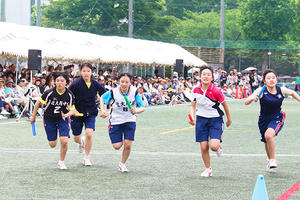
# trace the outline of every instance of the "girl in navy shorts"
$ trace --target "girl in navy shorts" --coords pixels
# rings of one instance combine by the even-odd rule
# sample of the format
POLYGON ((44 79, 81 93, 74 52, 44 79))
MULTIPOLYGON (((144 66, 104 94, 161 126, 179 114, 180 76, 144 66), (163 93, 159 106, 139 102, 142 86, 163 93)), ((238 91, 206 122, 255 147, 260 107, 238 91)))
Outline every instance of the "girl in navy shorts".
POLYGON ((260 100, 260 114, 258 124, 261 136, 261 141, 265 143, 265 148, 268 159, 267 164, 266 170, 270 172, 274 171, 275 168, 277 168, 277 162, 275 158, 275 146, 274 137, 279 133, 282 128, 284 124, 285 117, 285 113, 281 111, 281 106, 284 99, 284 95, 290 95, 294 98, 300 102, 300 98, 295 91, 282 87, 277 86, 277 78, 276 74, 273 70, 269 69, 263 72, 263 80, 265 85, 266 85, 265 89, 261 92, 263 88, 259 88, 252 93, 245 101, 246 106, 252 102, 260 100))
POLYGON ((227 120, 226 123, 227 128, 231 123, 231 118, 228 105, 225 100, 224 96, 220 89, 215 86, 212 82, 214 80, 212 68, 205 66, 200 69, 200 85, 193 89, 193 97, 194 99, 191 104, 190 114, 192 118, 191 124, 194 125, 194 117, 196 114, 196 142, 200 142, 202 157, 206 168, 201 174, 201 176, 206 177, 212 176, 212 169, 210 163, 210 159, 209 148, 217 153, 217 156, 221 156, 222 152, 222 148, 220 144, 224 126, 223 119, 224 112, 218 107, 221 103, 226 113, 227 120))
POLYGON ((131 151, 132 141, 134 141, 135 132, 136 128, 136 114, 144 112, 145 108, 143 103, 142 98, 138 91, 135 87, 131 85, 131 76, 127 73, 122 73, 119 77, 119 86, 111 90, 106 92, 101 98, 101 117, 104 118, 107 116, 106 113, 107 109, 106 108, 107 105, 111 104, 111 108, 109 122, 109 134, 111 142, 114 148, 118 151, 124 144, 121 162, 119 164, 119 170, 122 172, 129 172, 125 164, 129 156, 131 151), (133 108, 130 108, 125 99, 127 97, 133 108))
POLYGON ((102 84, 92 78, 93 68, 90 63, 85 63, 80 66, 80 73, 81 77, 76 80, 71 84, 69 88, 73 93, 75 97, 75 107, 79 112, 83 114, 83 116, 71 116, 71 125, 72 133, 74 136, 74 141, 79 144, 79 152, 82 153, 85 149, 85 154, 82 162, 84 166, 91 166, 92 164, 90 160, 90 153, 92 148, 93 138, 93 134, 95 130, 95 126, 96 118, 98 114, 98 110, 96 102, 97 95, 101 96, 106 90, 102 84), (85 127, 85 137, 81 137, 83 126, 85 127))
POLYGON ((68 149, 69 127, 69 120, 67 119, 69 116, 79 114, 74 107, 74 97, 71 91, 65 87, 69 81, 68 74, 60 72, 56 72, 54 75, 55 87, 45 91, 39 100, 35 104, 32 116, 30 119, 31 123, 35 122, 36 118, 37 111, 42 103, 45 107, 43 119, 44 121, 44 127, 46 132, 50 147, 53 148, 57 145, 57 139, 58 133, 60 138, 60 159, 58 163, 58 169, 67 169, 64 163, 64 160, 68 149))

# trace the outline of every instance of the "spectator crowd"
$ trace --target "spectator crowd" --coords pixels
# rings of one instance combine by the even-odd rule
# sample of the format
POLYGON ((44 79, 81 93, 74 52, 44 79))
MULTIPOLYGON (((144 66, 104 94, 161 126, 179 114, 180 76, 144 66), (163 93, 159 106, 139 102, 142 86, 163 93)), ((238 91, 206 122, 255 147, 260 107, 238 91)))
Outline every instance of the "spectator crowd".
MULTIPOLYGON (((54 81, 52 73, 56 71, 64 71, 69 74, 70 79, 70 83, 80 76, 79 70, 74 70, 74 65, 63 66, 59 64, 56 66, 51 65, 47 66, 45 71, 40 71, 34 74, 34 72, 25 68, 21 69, 17 74, 15 64, 12 64, 4 66, 0 65, 0 119, 4 119, 10 117, 18 117, 29 102, 29 96, 35 101, 48 89, 54 87, 54 81)), ((195 71, 191 77, 184 78, 175 73, 170 77, 161 78, 155 72, 154 76, 138 77, 133 77, 132 84, 133 86, 137 87, 146 105, 154 105, 169 104, 171 105, 185 103, 192 100, 192 89, 200 83, 199 71, 195 71)), ((243 73, 239 72, 235 69, 228 73, 220 68, 214 70, 214 84, 218 86, 227 98, 234 98, 236 99, 245 98, 253 92, 259 85, 262 79, 254 70, 253 73, 243 73)), ((116 68, 109 69, 105 70, 98 70, 98 73, 94 73, 94 78, 104 85, 107 90, 110 90, 118 85, 117 76, 118 78, 118 72, 116 68)), ((28 116, 28 110, 25 110, 24 114, 28 116)))

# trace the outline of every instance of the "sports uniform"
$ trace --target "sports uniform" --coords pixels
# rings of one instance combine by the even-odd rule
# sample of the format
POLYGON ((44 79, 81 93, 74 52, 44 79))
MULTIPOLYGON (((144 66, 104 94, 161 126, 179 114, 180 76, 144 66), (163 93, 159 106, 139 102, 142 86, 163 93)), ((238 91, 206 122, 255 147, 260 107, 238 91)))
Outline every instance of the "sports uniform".
POLYGON ((109 91, 108 91, 102 96, 104 104, 109 105, 107 104, 111 103, 111 108, 109 122, 110 124, 109 129, 109 133, 112 144, 124 141, 123 140, 123 135, 125 140, 126 139, 134 141, 136 125, 136 116, 131 113, 129 108, 124 98, 125 94, 132 106, 145 107, 143 103, 142 98, 134 86, 130 86, 129 91, 124 94, 121 91, 120 86, 119 86, 109 91))
POLYGON ((97 93, 101 96, 101 95, 105 93, 106 90, 105 90, 104 86, 95 80, 91 79, 90 85, 89 85, 84 81, 82 77, 80 77, 70 85, 69 89, 72 91, 75 97, 75 107, 79 113, 80 112, 81 113, 85 116, 81 117, 77 117, 73 116, 71 118, 71 126, 73 135, 77 136, 81 134, 83 126, 84 123, 85 127, 86 128, 90 128, 94 130, 95 130, 95 119, 98 113, 98 111, 96 103, 97 93))
POLYGON ((196 103, 196 134, 195 132, 196 138, 196 142, 210 141, 208 139, 219 139, 221 142, 221 138, 223 131, 224 124, 222 115, 224 115, 223 111, 218 106, 226 100, 223 94, 220 89, 218 89, 215 85, 211 83, 208 88, 204 91, 201 84, 193 90, 193 96, 196 103))
POLYGON ((266 143, 265 137, 264 135, 267 129, 271 128, 275 130, 275 135, 277 135, 283 127, 285 118, 285 113, 281 111, 281 106, 284 99, 281 90, 279 86, 276 86, 276 94, 271 94, 266 88, 264 92, 263 91, 263 95, 260 99, 260 114, 258 124, 261 135, 261 141, 265 143, 266 143))
POLYGON ((57 137, 57 131, 59 131, 59 135, 61 136, 65 136, 69 137, 69 123, 68 119, 63 120, 61 114, 61 112, 66 113, 64 114, 68 113, 68 109, 67 108, 74 105, 74 96, 72 92, 66 88, 65 92, 61 94, 56 90, 56 86, 44 92, 40 99, 39 99, 41 103, 45 105, 44 116, 44 125, 46 132, 48 141, 56 141, 57 137))

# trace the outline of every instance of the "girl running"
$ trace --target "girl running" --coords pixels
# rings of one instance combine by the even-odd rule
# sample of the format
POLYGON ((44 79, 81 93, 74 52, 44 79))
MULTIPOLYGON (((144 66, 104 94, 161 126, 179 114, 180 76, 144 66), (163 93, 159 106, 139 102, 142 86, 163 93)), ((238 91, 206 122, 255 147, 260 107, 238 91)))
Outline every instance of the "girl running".
POLYGON ((67 169, 64 163, 65 157, 68 149, 69 127, 69 120, 65 118, 79 113, 74 109, 74 97, 71 91, 65 88, 69 81, 67 74, 61 72, 54 75, 55 87, 48 90, 44 92, 40 99, 35 104, 32 116, 30 119, 31 123, 35 122, 36 118, 37 111, 42 103, 45 105, 45 109, 43 118, 44 120, 44 127, 46 132, 50 147, 53 148, 57 145, 57 136, 59 132, 61 146, 60 149, 60 159, 58 163, 58 169, 67 169), (68 113, 68 109, 71 110, 68 113))
POLYGON ((132 141, 134 141, 135 132, 136 128, 136 115, 133 114, 141 113, 145 110, 142 98, 139 93, 137 89, 133 86, 131 86, 131 75, 127 73, 124 73, 119 76, 119 80, 120 86, 116 87, 109 91, 104 94, 101 99, 101 117, 104 118, 107 116, 106 111, 107 111, 106 106, 111 103, 111 109, 109 123, 109 134, 113 148, 118 150, 124 145, 121 162, 119 164, 119 170, 122 172, 129 172, 125 164, 129 156, 131 151, 132 141), (128 98, 130 105, 127 104, 125 98, 128 98), (129 106, 132 105, 132 108, 129 106), (137 106, 138 108, 134 107, 137 106))
POLYGON ((281 106, 284 99, 284 95, 291 95, 292 97, 300 102, 300 98, 295 91, 282 87, 277 86, 277 77, 274 71, 269 69, 263 72, 263 80, 266 87, 261 93, 261 90, 265 87, 256 89, 253 94, 248 97, 245 101, 245 104, 248 105, 254 101, 260 100, 260 114, 258 124, 261 136, 261 141, 265 143, 265 148, 268 159, 266 170, 270 172, 274 171, 275 168, 277 168, 277 162, 275 158, 275 146, 274 137, 279 133, 282 128, 284 124, 285 117, 285 113, 281 111, 281 106))
POLYGON ((219 107, 220 103, 223 106, 227 117, 226 126, 230 126, 231 122, 231 118, 228 105, 225 100, 225 98, 220 89, 219 89, 212 83, 214 79, 213 74, 213 70, 209 67, 205 66, 200 69, 200 85, 193 89, 193 100, 191 104, 190 114, 192 119, 190 121, 191 124, 194 125, 194 117, 196 114, 196 142, 200 142, 201 151, 203 160, 206 168, 201 174, 201 176, 206 177, 212 176, 212 170, 210 162, 210 158, 209 149, 216 152, 217 156, 221 156, 222 152, 222 147, 220 146, 223 130, 224 125, 222 116, 224 115, 223 111, 219 107))
POLYGON ((79 152, 81 153, 85 148, 85 155, 83 159, 83 164, 86 166, 91 166, 92 164, 90 160, 90 154, 92 146, 93 138, 93 133, 95 130, 95 120, 98 113, 97 105, 96 104, 97 94, 101 95, 105 93, 105 89, 103 85, 97 82, 96 80, 92 79, 92 72, 93 66, 89 63, 85 63, 80 66, 80 71, 81 77, 76 80, 71 84, 69 88, 73 93, 75 97, 75 107, 77 111, 83 114, 83 117, 73 116, 71 118, 71 124, 72 132, 74 136, 74 141, 79 144, 79 152), (82 129, 85 124, 85 137, 81 137, 82 129))

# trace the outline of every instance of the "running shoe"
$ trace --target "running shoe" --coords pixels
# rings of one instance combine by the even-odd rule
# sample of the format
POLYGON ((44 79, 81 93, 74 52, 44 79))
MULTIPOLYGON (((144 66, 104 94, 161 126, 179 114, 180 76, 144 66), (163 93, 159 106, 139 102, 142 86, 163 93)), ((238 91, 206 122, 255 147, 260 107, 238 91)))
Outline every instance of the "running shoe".
POLYGON ((269 161, 269 165, 271 169, 276 168, 277 168, 277 163, 276 159, 270 159, 269 161))
POLYGON ((267 161, 266 171, 269 172, 276 172, 276 170, 277 164, 275 159, 272 159, 267 161), (274 166, 274 162, 276 166, 275 168, 274 166), (275 162, 273 161, 270 160, 275 160, 275 162), (272 163, 272 168, 271 166, 272 163))
POLYGON ((126 165, 120 162, 119 165, 119 171, 124 172, 129 172, 129 171, 126 166, 126 165))
POLYGON ((67 168, 64 163, 59 162, 57 166, 58 166, 58 168, 62 170, 66 170, 67 168))
POLYGON ((4 109, 1 111, 2 116, 3 115, 10 115, 12 113, 10 113, 4 109))
POLYGON ((83 165, 86 166, 92 166, 92 164, 89 158, 84 158, 83 161, 83 165))
POLYGON ((212 168, 206 168, 201 174, 202 177, 209 177, 213 175, 212 172, 212 168))

